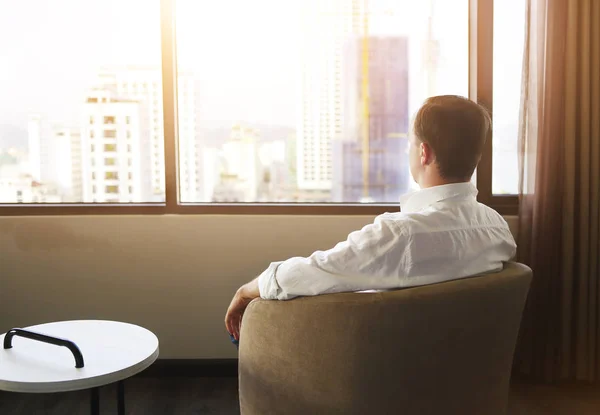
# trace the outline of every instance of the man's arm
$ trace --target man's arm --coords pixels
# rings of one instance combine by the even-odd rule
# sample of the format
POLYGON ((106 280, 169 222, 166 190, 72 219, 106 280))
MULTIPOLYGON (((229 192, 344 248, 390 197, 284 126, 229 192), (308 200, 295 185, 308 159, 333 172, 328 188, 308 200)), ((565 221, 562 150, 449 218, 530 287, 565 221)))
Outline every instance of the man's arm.
POLYGON ((307 258, 295 257, 286 261, 273 263, 257 278, 238 289, 227 311, 225 322, 228 331, 238 341, 242 317, 247 305, 255 298, 286 300, 294 297, 339 292, 357 291, 369 289, 383 289, 397 286, 398 282, 394 277, 402 274, 398 269, 401 265, 404 252, 405 238, 392 220, 383 220, 379 216, 373 224, 368 225, 359 231, 352 232, 347 239, 328 251, 317 251, 307 258))
POLYGON ((385 289, 399 286, 398 276, 404 275, 405 253, 408 239, 396 220, 381 215, 373 223, 349 235, 346 241, 340 242, 332 249, 325 251, 317 251, 307 258, 297 257, 281 262, 271 264, 268 269, 259 276, 258 283, 261 297, 267 299, 287 300, 300 296, 309 296, 329 293, 358 291, 370 289, 385 289))

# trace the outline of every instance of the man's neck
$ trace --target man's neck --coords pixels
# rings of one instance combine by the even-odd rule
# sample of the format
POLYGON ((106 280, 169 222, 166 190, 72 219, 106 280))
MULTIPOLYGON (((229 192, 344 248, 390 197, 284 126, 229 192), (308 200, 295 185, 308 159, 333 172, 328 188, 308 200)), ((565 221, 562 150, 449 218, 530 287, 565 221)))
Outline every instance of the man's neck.
POLYGON ((432 187, 445 185, 450 184, 465 183, 470 181, 470 179, 468 180, 452 180, 444 179, 440 177, 430 177, 432 178, 427 178, 422 180, 419 184, 420 188, 423 189, 432 187))

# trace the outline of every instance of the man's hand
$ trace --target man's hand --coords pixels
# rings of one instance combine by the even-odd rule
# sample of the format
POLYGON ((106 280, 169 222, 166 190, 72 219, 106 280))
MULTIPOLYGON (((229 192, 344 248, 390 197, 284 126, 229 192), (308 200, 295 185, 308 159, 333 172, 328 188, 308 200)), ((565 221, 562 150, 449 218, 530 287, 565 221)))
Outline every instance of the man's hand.
POLYGON ((254 299, 260 296, 258 285, 258 279, 256 279, 239 288, 233 298, 230 304, 225 317, 225 325, 228 331, 238 342, 240 337, 241 324, 243 315, 249 303, 254 299))

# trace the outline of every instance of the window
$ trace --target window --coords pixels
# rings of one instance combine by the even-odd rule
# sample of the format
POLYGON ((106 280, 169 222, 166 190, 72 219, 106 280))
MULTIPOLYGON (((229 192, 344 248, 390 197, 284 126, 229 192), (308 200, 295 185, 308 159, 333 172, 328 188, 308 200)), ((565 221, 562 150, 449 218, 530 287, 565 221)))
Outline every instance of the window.
POLYGON ((119 186, 115 185, 108 185, 110 186, 105 186, 105 193, 110 194, 118 194, 119 192, 119 186))
MULTIPOLYGON (((228 0, 224 2, 199 2, 195 0, 55 0, 50 7, 37 0, 0 1, 0 56, 10 66, 0 65, 0 108, 9 109, 0 113, 0 204, 15 203, 16 192, 3 192, 7 179, 24 174, 32 177, 46 193, 29 198, 34 186, 20 189, 23 201, 165 203, 165 181, 170 194, 169 212, 206 211, 186 204, 226 202, 249 203, 352 204, 397 203, 399 195, 415 187, 409 172, 406 148, 410 118, 427 96, 442 94, 469 95, 470 87, 482 83, 487 88, 477 88, 479 101, 493 105, 493 151, 486 149, 477 181, 481 194, 489 194, 492 207, 496 196, 508 200, 516 190, 516 132, 523 30, 524 0, 509 2, 486 0, 384 0, 323 2, 318 0, 228 0), (133 196, 117 197, 95 192, 90 172, 97 160, 101 167, 143 180, 133 196), (177 46, 161 54, 161 25, 161 12, 175 19, 175 32, 162 33, 177 46), (53 57, 44 67, 35 63, 51 49, 53 57), (48 133, 53 125, 65 126, 61 138, 48 133), (469 44, 488 52, 474 57, 469 44), (77 33, 76 43, 63 41, 72 33, 77 33), (177 84, 177 99, 168 100, 177 84), (360 109, 368 102, 369 118, 360 109), (9 48, 1 39, 14 39, 9 48), (13 134, 2 134, 7 127, 13 134), (468 77, 478 72, 477 80, 468 77), (471 63, 478 71, 468 70, 471 63)), ((249 208, 251 212, 269 212, 281 207, 249 208)), ((374 207, 355 211, 367 213, 389 209, 374 207)))
POLYGON ((105 180, 118 180, 119 178, 118 172, 105 172, 105 180))
POLYGON ((364 2, 358 2, 358 10, 352 10, 353 1, 340 1, 323 4, 316 0, 275 1, 269 0, 214 2, 200 3, 194 0, 177 0, 177 66, 189 70, 178 75, 180 192, 185 195, 181 202, 211 202, 216 191, 239 193, 238 202, 286 202, 297 196, 297 202, 310 203, 323 201, 341 203, 397 203, 400 196, 413 186, 405 149, 410 117, 428 96, 442 94, 469 95, 469 1, 451 0, 429 2, 372 0, 364 10, 364 2), (215 128, 220 131, 209 146, 214 149, 199 167, 210 181, 207 191, 197 192, 195 188, 184 187, 189 176, 182 167, 190 156, 196 130, 203 134, 215 134, 215 128), (363 120, 355 116, 367 98, 367 89, 370 93, 369 112, 372 120, 380 118, 387 122, 362 130, 363 120), (280 170, 279 180, 266 185, 258 171, 280 170), (213 34, 220 31, 224 20, 239 33, 223 34, 215 44, 213 34), (368 165, 363 169, 362 151, 369 151, 368 165), (239 61, 261 62, 239 69, 239 61), (291 162, 302 162, 294 175, 291 171, 291 162), (194 83, 198 84, 197 100, 182 99, 195 94, 194 83), (213 173, 215 166, 227 176, 227 180, 213 173), (363 88, 360 82, 365 76, 369 80, 363 88), (315 165, 314 173, 303 165, 315 165), (388 102, 396 111, 388 111, 388 102))
MULTIPOLYGON (((140 118, 146 109, 162 123, 162 102, 155 106, 149 91, 139 88, 136 97, 122 87, 123 80, 138 83, 153 82, 159 90, 162 86, 160 0, 55 0, 48 2, 37 0, 0 1, 0 205, 17 203, 16 191, 8 191, 7 182, 13 178, 32 176, 31 182, 19 180, 24 202, 73 203, 106 202, 101 189, 99 195, 93 187, 91 169, 94 158, 103 149, 107 152, 116 151, 116 147, 92 142, 99 138, 136 137, 152 129, 151 123, 140 118), (55 125, 60 125, 64 134, 60 137, 52 132, 55 125)), ((140 189, 133 198, 136 203, 164 202, 164 189, 157 193, 150 187, 140 189)), ((127 158, 97 159, 99 165, 126 167, 127 158)), ((150 154, 140 152, 140 166, 150 162, 150 154)), ((164 164, 160 170, 164 176, 164 164)))
POLYGON ((523 44, 525 24, 525 0, 514 0, 510 2, 502 1, 494 1, 494 37, 493 52, 494 56, 493 83, 493 132, 492 193, 501 195, 518 193, 518 154, 517 147, 522 71, 523 44))

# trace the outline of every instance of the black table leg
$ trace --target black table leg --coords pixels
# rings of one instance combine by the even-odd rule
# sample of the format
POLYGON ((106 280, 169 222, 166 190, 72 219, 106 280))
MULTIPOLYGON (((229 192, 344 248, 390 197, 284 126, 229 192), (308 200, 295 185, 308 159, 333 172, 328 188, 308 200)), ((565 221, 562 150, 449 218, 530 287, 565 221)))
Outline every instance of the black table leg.
POLYGON ((125 415, 125 396, 124 380, 120 380, 117 385, 118 401, 118 415, 125 415))
POLYGON ((94 415, 98 415, 100 414, 99 409, 99 388, 96 387, 91 389, 91 398, 90 402, 91 406, 91 414, 94 415))
MULTIPOLYGON (((117 402, 118 406, 117 415, 125 415, 125 392, 124 381, 122 380, 117 382, 117 402)), ((90 401, 91 409, 91 415, 100 415, 99 406, 99 387, 91 388, 91 397, 90 401)))

